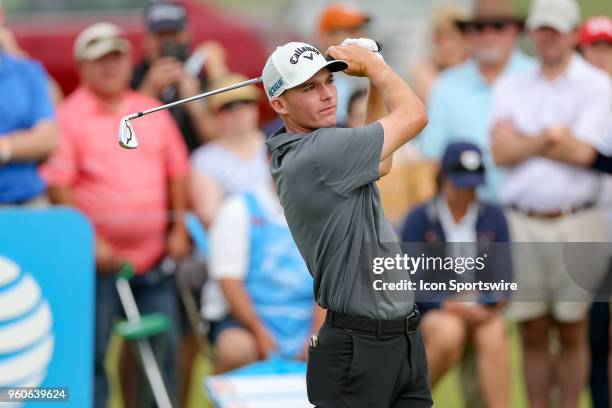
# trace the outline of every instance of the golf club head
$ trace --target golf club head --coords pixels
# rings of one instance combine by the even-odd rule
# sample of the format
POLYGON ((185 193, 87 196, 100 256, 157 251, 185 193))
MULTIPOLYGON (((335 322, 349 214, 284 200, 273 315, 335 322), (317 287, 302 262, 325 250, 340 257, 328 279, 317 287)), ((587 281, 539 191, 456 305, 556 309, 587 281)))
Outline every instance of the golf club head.
POLYGON ((119 142, 120 146, 126 149, 133 149, 138 147, 139 145, 135 132, 130 121, 134 116, 129 115, 122 118, 120 122, 119 133, 119 142))

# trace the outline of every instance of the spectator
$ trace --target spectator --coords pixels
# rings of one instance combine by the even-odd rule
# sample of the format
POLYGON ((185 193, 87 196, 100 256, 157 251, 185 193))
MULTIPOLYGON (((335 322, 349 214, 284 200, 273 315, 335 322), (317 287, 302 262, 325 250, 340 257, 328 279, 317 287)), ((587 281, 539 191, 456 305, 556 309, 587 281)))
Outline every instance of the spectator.
MULTIPOLYGON (((323 53, 331 46, 339 45, 347 38, 357 38, 368 37, 367 28, 371 19, 369 15, 356 4, 349 1, 332 2, 323 10, 319 18, 318 24, 317 41, 318 47, 323 53)), ((343 73, 337 73, 334 78, 334 82, 338 93, 337 100, 337 123, 342 124, 347 123, 348 105, 351 94, 357 89, 367 87, 367 82, 362 79, 348 76, 343 73)))
MULTIPOLYGON (((505 78, 498 83, 494 92, 492 151, 496 163, 507 168, 507 175, 500 189, 500 201, 510 209, 507 214, 513 241, 523 242, 604 242, 606 238, 605 224, 597 202, 600 186, 597 174, 553 160, 553 141, 563 135, 571 136, 598 148, 604 148, 611 109, 612 90, 609 77, 574 53, 578 38, 577 27, 580 21, 579 7, 574 0, 535 0, 526 23, 539 61, 538 66, 505 78)), ((523 347, 523 361, 529 404, 534 407, 547 406, 551 381, 550 361, 549 334, 553 326, 559 330, 560 354, 557 361, 563 406, 578 406, 580 393, 586 381, 587 353, 585 316, 592 294, 578 288, 558 260, 536 246, 531 246, 516 259, 517 299, 534 299, 537 295, 537 301, 512 302, 511 313, 518 321, 523 347), (535 269, 539 274, 529 273, 535 269)), ((601 272, 585 267, 581 274, 597 275, 601 272)))
POLYGON ((45 184, 38 174, 37 165, 51 155, 57 145, 57 127, 55 122, 53 105, 47 83, 47 76, 43 68, 39 63, 16 54, 19 49, 10 31, 4 27, 4 11, 0 1, 0 79, 0 173, 0 206, 20 205, 35 206, 46 206, 45 184))
MULTIPOLYGON (((5 13, 3 7, 2 0, 0 0, 0 50, 10 56, 17 58, 28 58, 28 54, 21 48, 13 34, 5 25, 5 13)), ((51 98, 55 105, 59 104, 63 98, 63 93, 57 82, 52 77, 47 75, 47 81, 51 98)))
MULTIPOLYGON (((591 360, 590 388, 594 407, 608 407, 610 402, 610 370, 612 366, 612 357, 610 343, 612 328, 610 321, 609 302, 598 301, 593 303, 588 322, 591 360)), ((588 62, 608 73, 612 79, 612 19, 603 16, 589 18, 581 27, 579 37, 579 49, 588 62)), ((596 151, 592 145, 565 133, 556 135, 553 146, 550 150, 549 157, 575 165, 583 167, 591 167, 598 170, 611 172, 610 157, 596 151)), ((608 177, 603 179, 600 197, 600 204, 604 212, 608 229, 608 242, 612 236, 612 181, 608 177)), ((609 297, 612 284, 612 262, 611 260, 608 276, 602 283, 599 294, 605 299, 609 297)), ((605 141, 612 142, 612 133, 605 141)))
MULTIPOLYGON (((479 201, 476 197, 476 187, 484 182, 485 178, 481 152, 475 144, 460 142, 454 142, 447 147, 442 159, 440 179, 440 192, 433 200, 413 210, 407 218, 402 230, 402 241, 432 243, 451 242, 458 244, 444 246, 446 252, 482 252, 490 242, 509 242, 509 236, 505 218, 500 208, 479 201), (475 248, 469 242, 478 243, 475 248)), ((430 379, 433 388, 447 371, 459 362, 470 341, 475 349, 480 387, 487 407, 509 407, 510 369, 508 342, 505 322, 500 311, 503 302, 486 302, 482 296, 478 304, 463 298, 443 297, 442 302, 419 302, 419 309, 423 312, 422 328, 427 354, 430 379)), ((509 250, 500 247, 494 251, 489 251, 487 265, 495 265, 494 275, 506 277, 510 271, 509 250)), ((432 300, 429 294, 424 300, 432 300)))
MULTIPOLYGON (((612 364, 612 335, 609 302, 595 302, 592 306, 589 323, 589 332, 591 360, 590 388, 594 407, 607 407, 612 401, 610 393, 612 364)), ((587 61, 606 72, 612 80, 612 18, 605 16, 597 16, 589 19, 582 25, 579 38, 579 47, 580 51, 587 61)), ((612 236, 612 180, 608 176, 604 181, 600 201, 605 213, 608 230, 608 241, 612 236)), ((607 280, 605 280, 601 288, 605 296, 610 296, 612 285, 610 278, 612 271, 612 263, 611 261, 607 280)), ((612 133, 612 115, 610 123, 612 133)))
POLYGON ((458 22, 459 29, 465 33, 471 45, 471 59, 442 73, 434 86, 429 103, 429 111, 430 123, 418 140, 420 151, 426 158, 439 159, 447 145, 454 140, 465 140, 477 144, 483 153, 487 181, 479 190, 479 198, 494 203, 497 199, 497 187, 501 176, 496 168, 490 155, 489 138, 491 99, 492 86, 503 73, 519 71, 527 66, 529 60, 514 48, 522 24, 514 14, 509 0, 477 0, 472 18, 458 22))
POLYGON ((189 253, 190 245, 182 215, 186 208, 187 151, 178 129, 168 112, 161 112, 137 123, 138 134, 146 135, 146 141, 138 150, 128 151, 120 148, 116 141, 117 124, 124 115, 158 105, 158 101, 129 90, 130 68, 130 45, 116 26, 108 23, 97 23, 83 30, 75 41, 74 52, 80 75, 80 85, 65 101, 59 109, 60 141, 59 149, 44 167, 42 172, 49 185, 50 197, 54 203, 75 206, 89 217, 95 228, 96 283, 95 407, 104 407, 108 396, 108 386, 104 371, 104 360, 113 322, 122 312, 115 286, 116 273, 122 264, 128 262, 134 265, 137 276, 130 281, 141 314, 160 312, 168 316, 172 325, 165 336, 166 351, 163 364, 163 372, 172 395, 177 392, 176 361, 180 319, 174 279, 161 268, 166 256, 177 260, 189 253))
POLYGON ((367 105, 367 89, 358 89, 352 93, 349 100, 348 109, 348 115, 347 120, 346 127, 352 128, 362 126, 365 122, 365 117, 367 105))
POLYGON ((428 102, 431 90, 436 80, 441 72, 466 60, 468 56, 468 44, 463 34, 457 26, 457 22, 465 19, 464 11, 456 5, 446 5, 436 11, 432 23, 430 53, 426 58, 416 64, 412 69, 410 75, 413 87, 419 96, 424 102, 428 102))
MULTIPOLYGON (((263 134, 258 128, 259 113, 257 104, 260 97, 260 91, 252 85, 209 97, 209 106, 218 125, 219 131, 214 141, 197 149, 192 156, 191 162, 192 168, 191 195, 195 211, 206 227, 210 226, 220 207, 223 200, 230 195, 247 191, 259 186, 266 186, 270 179, 263 134)), ((232 74, 211 82, 211 88, 216 89, 247 80, 243 75, 232 74)))
MULTIPOLYGON (((589 19, 582 25, 579 34, 579 50, 586 60, 593 65, 607 73, 612 80, 612 18, 605 16, 597 16, 589 19)), ((602 203, 605 203, 606 220, 610 226, 609 239, 612 239, 612 185, 609 178, 606 178, 602 194, 602 203)), ((570 147, 572 141, 564 139, 562 140, 556 140, 558 149, 563 149, 565 146, 570 147)), ((579 159, 584 155, 571 154, 571 150, 575 147, 571 147, 570 151, 569 160, 573 156, 579 159)), ((594 150, 591 146, 583 143, 588 150, 594 150)), ((585 148, 576 147, 577 150, 581 151, 585 148)), ((580 143, 580 141, 574 139, 575 142, 580 143)), ((612 126, 612 115, 610 125, 612 126)), ((579 165, 582 163, 573 163, 579 165)))
POLYGON ((210 270, 211 276, 220 286, 224 299, 220 302, 212 298, 204 298, 204 315, 212 322, 209 336, 216 345, 215 373, 224 372, 272 355, 306 360, 307 337, 322 325, 324 318, 324 311, 314 303, 311 293, 313 282, 290 233, 283 211, 271 180, 267 184, 244 194, 237 195, 225 201, 211 228, 211 249, 210 270))
MULTIPOLYGON (((413 89, 424 103, 428 104, 432 88, 442 72, 465 61, 468 56, 468 43, 465 36, 457 26, 457 21, 464 20, 466 16, 463 9, 455 4, 447 4, 436 9, 431 24, 428 55, 413 66, 408 75, 413 89)), ((425 159, 420 153, 417 147, 417 143, 411 143, 402 147, 394 157, 395 163, 389 175, 378 182, 382 202, 385 213, 391 222, 399 228, 407 212, 416 205, 420 204, 432 198, 435 193, 435 175, 437 171, 435 164, 425 159)))
MULTIPOLYGON (((612 326, 610 322, 610 302, 597 302, 592 305, 589 323, 589 335, 591 355, 591 371, 590 380, 592 401, 595 407, 605 407, 610 405, 610 372, 612 372, 612 346, 612 326)), ((580 31, 580 50, 588 62, 605 71, 612 77, 612 18, 604 16, 591 17, 582 27, 580 31)), ((603 182, 601 202, 604 207, 608 229, 608 241, 612 235, 612 181, 608 176, 603 182)), ((602 286, 603 296, 609 296, 612 292, 612 284, 610 278, 612 267, 611 260, 607 279, 602 286)), ((612 122, 609 130, 612 132, 612 122)))
POLYGON ((26 55, 24 51, 20 48, 12 32, 5 26, 6 22, 6 16, 2 0, 0 0, 0 42, 2 51, 7 54, 17 57, 25 57, 26 55))
MULTIPOLYGON (((168 103, 198 94, 206 87, 207 82, 224 75, 227 71, 224 50, 218 43, 212 41, 201 44, 189 57, 189 33, 187 29, 187 12, 180 4, 169 1, 153 1, 145 10, 145 24, 147 31, 144 40, 145 59, 135 69, 131 86, 146 95, 168 103)), ((190 152, 215 135, 214 122, 205 108, 205 101, 194 102, 171 108, 171 113, 179 127, 190 152)))
POLYGON ((612 18, 607 16, 597 16, 589 19, 581 27, 579 35, 579 47, 581 52, 587 61, 606 72, 612 77, 612 18))

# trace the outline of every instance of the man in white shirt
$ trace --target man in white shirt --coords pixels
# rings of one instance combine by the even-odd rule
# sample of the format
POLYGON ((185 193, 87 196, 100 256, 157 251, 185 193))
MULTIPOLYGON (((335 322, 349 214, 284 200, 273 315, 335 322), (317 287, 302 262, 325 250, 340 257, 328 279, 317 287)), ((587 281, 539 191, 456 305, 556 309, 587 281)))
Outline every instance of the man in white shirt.
MULTIPOLYGON (((597 203, 599 179, 595 173, 553 159, 554 140, 561 134, 568 134, 599 149, 604 147, 612 94, 610 80, 605 74, 595 69, 574 52, 580 15, 576 0, 535 0, 526 23, 539 60, 539 66, 501 79, 494 91, 492 153, 497 164, 506 167, 507 173, 500 190, 500 200, 508 209, 508 219, 513 242, 597 242, 606 240, 605 224, 597 203)), ((591 294, 577 285, 566 271, 561 258, 539 244, 521 248, 521 256, 515 259, 515 275, 519 288, 510 311, 519 322, 523 346, 523 365, 530 407, 546 407, 549 402, 550 375, 549 336, 550 329, 554 324, 558 329, 561 348, 558 375, 563 407, 578 406, 580 392, 586 381, 587 357, 585 317, 591 294)), ((584 273, 598 273, 585 267, 584 273)))

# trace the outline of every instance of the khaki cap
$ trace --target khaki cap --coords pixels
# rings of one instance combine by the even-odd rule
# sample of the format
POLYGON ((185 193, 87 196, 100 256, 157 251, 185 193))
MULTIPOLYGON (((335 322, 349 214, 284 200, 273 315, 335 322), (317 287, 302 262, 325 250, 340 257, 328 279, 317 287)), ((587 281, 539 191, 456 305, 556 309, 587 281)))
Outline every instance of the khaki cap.
POLYGON ((118 52, 125 53, 129 51, 131 47, 130 43, 123 35, 121 29, 117 26, 111 23, 101 22, 89 26, 80 33, 74 43, 74 57, 77 61, 94 60, 98 59, 111 52, 118 52))
MULTIPOLYGON (((260 92, 258 88, 253 85, 249 85, 243 87, 213 95, 208 98, 208 104, 211 109, 216 111, 223 106, 232 102, 245 101, 249 101, 258 102, 260 98, 260 92)), ((225 87, 249 80, 241 74, 231 73, 211 82, 208 90, 213 90, 225 87)))

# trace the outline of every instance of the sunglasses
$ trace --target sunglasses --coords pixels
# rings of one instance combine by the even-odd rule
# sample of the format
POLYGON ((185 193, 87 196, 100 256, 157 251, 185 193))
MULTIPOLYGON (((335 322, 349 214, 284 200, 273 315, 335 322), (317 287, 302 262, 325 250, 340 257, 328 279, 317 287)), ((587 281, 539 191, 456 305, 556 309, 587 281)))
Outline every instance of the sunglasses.
POLYGON ((218 110, 220 111, 218 112, 228 112, 233 110, 238 107, 245 105, 250 105, 255 104, 255 102, 251 100, 236 100, 238 101, 233 101, 225 104, 221 106, 218 110))
POLYGON ((495 20, 491 21, 483 21, 463 22, 459 22, 458 25, 459 29, 463 32, 469 32, 482 33, 488 29, 492 29, 493 31, 500 32, 504 30, 508 25, 513 24, 511 21, 505 20, 495 20))

